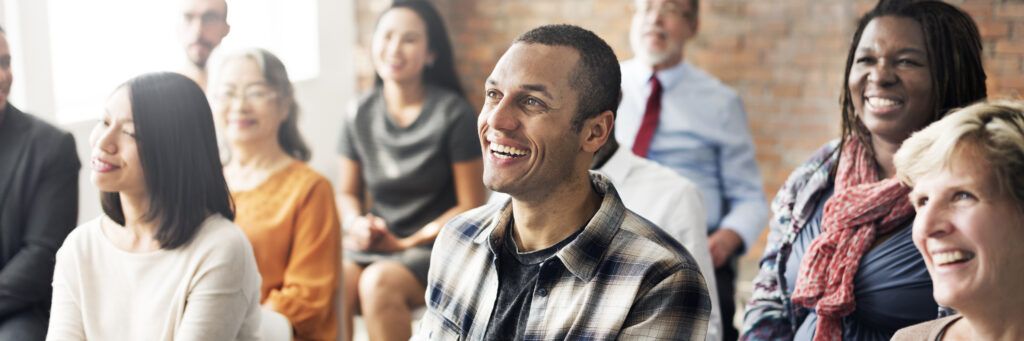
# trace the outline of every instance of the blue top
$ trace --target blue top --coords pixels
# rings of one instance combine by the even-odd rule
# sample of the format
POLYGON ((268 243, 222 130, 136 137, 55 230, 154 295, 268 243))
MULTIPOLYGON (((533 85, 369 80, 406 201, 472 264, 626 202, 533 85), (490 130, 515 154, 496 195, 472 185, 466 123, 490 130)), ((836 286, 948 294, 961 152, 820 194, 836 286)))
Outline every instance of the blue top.
MULTIPOLYGON (((843 339, 848 340, 889 340, 896 331, 904 327, 936 318, 937 304, 932 297, 932 283, 923 259, 913 243, 911 236, 912 228, 908 226, 897 231, 886 240, 868 251, 862 259, 857 273, 854 279, 855 311, 843 319, 843 339)), ((824 204, 833 194, 833 188, 829 188, 818 202, 815 213, 793 242, 792 251, 786 265, 787 296, 792 295, 803 257, 813 241, 822 232, 821 226, 824 204)), ((806 316, 797 328, 793 340, 812 340, 815 332, 817 316, 813 310, 794 305, 794 309, 801 310, 795 316, 806 316)))
MULTIPOLYGON (((698 186, 704 199, 707 215, 708 232, 721 227, 728 227, 739 234, 747 247, 756 243, 768 219, 768 208, 762 186, 762 181, 755 159, 754 148, 743 106, 737 94, 712 76, 683 61, 670 68, 659 71, 657 77, 663 88, 660 118, 647 157, 672 169, 698 186)), ((618 108, 615 133, 616 138, 625 149, 631 150, 641 124, 650 90, 649 80, 654 70, 634 59, 621 64, 623 100, 618 108)))

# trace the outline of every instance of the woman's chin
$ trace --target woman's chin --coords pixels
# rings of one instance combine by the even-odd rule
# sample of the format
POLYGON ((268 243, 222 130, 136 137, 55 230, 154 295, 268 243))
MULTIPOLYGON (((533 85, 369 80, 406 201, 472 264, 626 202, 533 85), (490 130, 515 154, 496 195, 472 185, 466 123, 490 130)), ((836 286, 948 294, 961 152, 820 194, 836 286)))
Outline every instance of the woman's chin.
POLYGON ((940 306, 949 307, 959 310, 965 303, 972 302, 977 302, 984 298, 974 296, 965 288, 954 287, 953 285, 949 285, 935 284, 933 288, 933 297, 940 306))
POLYGON ((255 142, 258 142, 265 138, 270 138, 263 136, 257 132, 246 129, 231 129, 226 135, 227 141, 234 145, 243 145, 255 142))

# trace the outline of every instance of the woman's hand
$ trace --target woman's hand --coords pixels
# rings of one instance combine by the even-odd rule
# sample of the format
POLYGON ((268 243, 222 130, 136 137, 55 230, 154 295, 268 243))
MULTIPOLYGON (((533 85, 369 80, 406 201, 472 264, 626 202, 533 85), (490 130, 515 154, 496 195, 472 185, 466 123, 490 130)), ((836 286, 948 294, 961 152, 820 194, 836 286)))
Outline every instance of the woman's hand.
POLYGON ((409 238, 400 238, 393 234, 385 228, 379 231, 378 230, 379 236, 375 242, 371 246, 371 251, 388 252, 397 252, 405 250, 414 246, 414 245, 409 238))
POLYGON ((351 225, 347 230, 344 247, 362 251, 372 251, 375 243, 382 237, 382 233, 390 234, 387 230, 386 225, 382 219, 371 214, 357 217, 353 220, 351 225))

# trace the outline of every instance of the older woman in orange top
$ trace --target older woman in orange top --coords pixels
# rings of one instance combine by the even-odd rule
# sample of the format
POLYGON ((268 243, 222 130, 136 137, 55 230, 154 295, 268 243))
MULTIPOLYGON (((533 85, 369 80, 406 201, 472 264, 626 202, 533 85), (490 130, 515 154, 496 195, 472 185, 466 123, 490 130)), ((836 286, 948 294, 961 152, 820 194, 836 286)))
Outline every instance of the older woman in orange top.
POLYGON ((282 62, 268 51, 253 49, 226 55, 213 75, 210 90, 216 121, 230 148, 230 155, 224 166, 224 173, 236 205, 236 224, 242 228, 252 243, 260 272, 263 278, 261 301, 264 307, 284 315, 293 327, 295 338, 301 340, 334 340, 337 334, 336 312, 333 301, 340 265, 340 225, 330 183, 303 162, 309 160, 310 154, 297 129, 298 108, 293 95, 293 89, 282 62))

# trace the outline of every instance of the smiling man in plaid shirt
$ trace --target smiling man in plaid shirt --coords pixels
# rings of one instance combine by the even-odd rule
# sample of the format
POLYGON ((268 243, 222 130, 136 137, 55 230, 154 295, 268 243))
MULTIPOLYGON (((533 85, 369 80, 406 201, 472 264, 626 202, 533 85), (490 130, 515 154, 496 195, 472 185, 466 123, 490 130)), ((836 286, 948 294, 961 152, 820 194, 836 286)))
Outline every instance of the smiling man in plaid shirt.
POLYGON ((641 338, 645 339, 704 340, 711 304, 703 276, 691 255, 669 235, 624 207, 611 183, 604 176, 587 172, 595 153, 610 137, 619 98, 621 74, 612 49, 592 32, 570 25, 541 26, 520 36, 498 62, 485 84, 485 102, 477 123, 484 156, 484 183, 492 190, 509 194, 512 199, 464 213, 448 223, 435 243, 425 297, 428 309, 416 338, 441 340, 460 339, 524 339, 537 340, 641 338))

